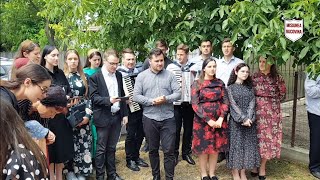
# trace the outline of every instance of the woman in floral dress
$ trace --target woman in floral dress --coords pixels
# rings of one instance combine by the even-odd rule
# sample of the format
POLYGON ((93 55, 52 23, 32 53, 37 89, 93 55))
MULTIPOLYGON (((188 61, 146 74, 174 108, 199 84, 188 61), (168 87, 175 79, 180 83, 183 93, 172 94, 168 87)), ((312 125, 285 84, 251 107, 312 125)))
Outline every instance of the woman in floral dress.
MULTIPOLYGON (((78 180, 85 180, 92 172, 92 162, 91 151, 92 137, 90 128, 89 121, 91 114, 86 111, 87 114, 84 116, 82 121, 77 127, 73 128, 73 135, 75 155, 73 159, 73 171, 77 176, 78 180)), ((86 77, 82 69, 80 62, 80 58, 78 52, 75 50, 69 50, 66 52, 65 59, 64 72, 68 80, 70 85, 71 91, 74 97, 77 96, 81 96, 83 97, 78 99, 87 101, 87 107, 89 107, 89 101, 85 100, 88 92, 88 86, 87 82, 86 77)), ((67 174, 72 177, 73 175, 71 171, 67 174)))
POLYGON ((266 58, 260 57, 259 62, 259 71, 253 75, 253 85, 255 90, 256 102, 256 112, 257 126, 258 132, 259 150, 261 157, 261 165, 259 169, 259 179, 266 179, 266 164, 267 160, 274 158, 280 158, 280 154, 282 138, 282 118, 280 104, 282 100, 284 100, 286 92, 286 88, 285 83, 283 77, 278 74, 276 68, 276 64, 271 64, 267 62, 266 58))
POLYGON ((192 86, 192 107, 195 112, 193 131, 193 137, 192 148, 195 154, 197 154, 199 158, 199 163, 202 180, 216 180, 218 179, 215 173, 217 163, 218 153, 226 151, 228 147, 227 132, 227 125, 226 116, 228 112, 229 104, 225 87, 223 81, 215 77, 216 67, 216 62, 212 57, 204 61, 199 79, 194 82, 192 86), (207 172, 207 167, 209 168, 209 172, 207 172))
POLYGON ((260 166, 260 155, 258 149, 258 144, 255 113, 256 112, 255 105, 255 98, 254 91, 252 85, 252 80, 250 76, 249 66, 244 63, 241 63, 235 67, 230 76, 227 89, 230 103, 230 117, 228 122, 229 128, 229 152, 227 158, 227 167, 232 169, 233 180, 247 180, 245 169, 251 169, 256 168, 260 166))

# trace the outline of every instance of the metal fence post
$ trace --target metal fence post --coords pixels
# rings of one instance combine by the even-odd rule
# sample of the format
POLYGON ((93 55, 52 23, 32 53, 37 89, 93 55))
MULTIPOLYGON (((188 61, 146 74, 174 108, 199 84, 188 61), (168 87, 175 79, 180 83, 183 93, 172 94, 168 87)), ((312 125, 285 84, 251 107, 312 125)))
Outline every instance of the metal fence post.
POLYGON ((296 124, 296 113, 297 107, 298 91, 298 73, 299 72, 295 71, 294 76, 294 94, 293 101, 292 118, 292 124, 291 141, 291 147, 294 147, 295 141, 296 124))

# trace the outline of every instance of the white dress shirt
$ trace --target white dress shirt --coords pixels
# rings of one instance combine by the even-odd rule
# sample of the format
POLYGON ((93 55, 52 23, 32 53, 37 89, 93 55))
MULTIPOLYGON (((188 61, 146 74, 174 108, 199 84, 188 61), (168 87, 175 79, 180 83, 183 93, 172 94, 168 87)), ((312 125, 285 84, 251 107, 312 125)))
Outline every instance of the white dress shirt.
MULTIPOLYGON (((111 101, 111 97, 118 97, 118 84, 117 79, 115 73, 111 73, 107 71, 105 65, 103 65, 103 67, 101 69, 106 85, 109 93, 110 99, 111 101)), ((111 106, 111 112, 115 113, 120 110, 120 105, 118 101, 111 106)))
POLYGON ((238 64, 243 63, 244 63, 244 61, 234 56, 233 55, 229 62, 225 61, 224 57, 223 57, 220 59, 216 60, 217 67, 216 70, 216 78, 218 78, 222 80, 227 87, 228 80, 229 82, 230 75, 232 71, 238 64))

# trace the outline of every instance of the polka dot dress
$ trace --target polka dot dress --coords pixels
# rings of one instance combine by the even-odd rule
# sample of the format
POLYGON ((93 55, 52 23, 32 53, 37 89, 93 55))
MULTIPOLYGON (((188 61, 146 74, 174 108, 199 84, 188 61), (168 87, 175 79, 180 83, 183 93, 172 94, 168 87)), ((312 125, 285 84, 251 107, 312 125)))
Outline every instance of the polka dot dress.
POLYGON ((37 179, 44 180, 48 180, 48 177, 44 177, 43 171, 42 173, 40 164, 36 159, 31 151, 27 150, 24 145, 20 144, 18 146, 18 150, 13 150, 9 148, 10 154, 6 164, 3 170, 2 171, 3 179, 8 180, 14 179, 31 180, 37 179))

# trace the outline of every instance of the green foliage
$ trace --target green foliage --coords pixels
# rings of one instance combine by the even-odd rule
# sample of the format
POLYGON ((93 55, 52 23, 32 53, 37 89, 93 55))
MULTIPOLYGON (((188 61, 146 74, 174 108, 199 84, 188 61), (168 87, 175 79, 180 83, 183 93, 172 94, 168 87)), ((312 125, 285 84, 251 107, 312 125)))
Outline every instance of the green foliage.
POLYGON ((171 52, 180 43, 186 43, 193 49, 197 48, 201 40, 205 38, 213 40, 214 45, 219 45, 220 41, 229 34, 222 31, 221 23, 223 18, 229 13, 226 5, 230 5, 233 1, 220 0, 219 2, 206 0, 201 2, 193 0, 179 0, 175 1, 163 0, 158 1, 144 0, 136 0, 136 1, 122 0, 112 1, 106 0, 99 1, 79 0, 67 1, 50 1, 46 3, 44 10, 38 14, 46 18, 51 22, 50 27, 55 30, 55 38, 61 40, 60 47, 69 47, 80 46, 84 51, 92 46, 101 49, 112 47, 118 50, 129 47, 140 52, 141 60, 145 58, 145 52, 152 48, 155 40, 160 39, 165 39, 169 43, 171 52), (87 31, 90 26, 100 27, 100 31, 87 31), (223 9, 218 7, 226 7, 223 9))
POLYGON ((294 65, 305 64, 310 65, 308 71, 319 74, 320 58, 320 22, 318 17, 320 16, 320 0, 254 0, 235 1, 221 0, 217 1, 207 0, 200 1, 196 0, 178 0, 174 1, 166 0, 153 1, 149 0, 112 0, 30 0, 26 2, 21 0, 4 1, 1 5, 1 47, 7 49, 16 48, 17 44, 26 38, 36 39, 43 45, 49 43, 57 45, 60 49, 75 48, 84 53, 90 48, 98 48, 102 50, 113 47, 118 50, 128 47, 140 52, 138 60, 143 60, 148 50, 154 47, 154 42, 158 39, 165 39, 169 43, 170 51, 174 51, 175 47, 182 42, 188 44, 192 50, 198 48, 200 41, 204 39, 209 39, 213 41, 215 56, 221 55, 221 42, 223 38, 230 37, 237 47, 235 54, 244 59, 261 56, 275 57, 277 64, 284 64, 290 59, 294 59, 294 65), (304 19, 304 34, 302 38, 294 43, 284 38, 284 19, 295 19, 304 19))
POLYGON ((1 51, 15 51, 18 47, 21 42, 26 39, 34 40, 37 42, 38 36, 40 32, 44 25, 44 21, 42 17, 37 16, 38 7, 44 2, 41 0, 33 1, 13 0, 8 1, 1 1, 0 16, 0 36, 1 41, 0 45, 1 51))
POLYGON ((229 7, 231 13, 228 16, 223 23, 223 29, 232 33, 232 41, 244 40, 244 44, 242 48, 244 52, 244 59, 248 59, 252 55, 255 57, 263 56, 264 57, 274 57, 278 65, 285 64, 290 58, 294 59, 295 65, 304 64, 311 65, 306 69, 314 74, 319 73, 320 53, 319 54, 320 43, 320 24, 318 18, 320 14, 319 6, 320 0, 312 0, 308 1, 302 0, 287 1, 281 0, 260 0, 250 1, 246 0, 244 1, 238 1, 229 7), (291 42, 284 37, 284 19, 304 19, 304 34, 302 38, 295 42, 291 42))

